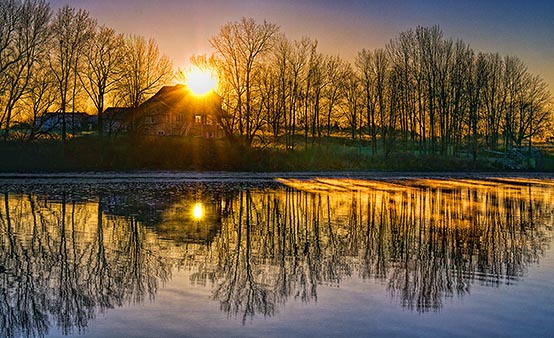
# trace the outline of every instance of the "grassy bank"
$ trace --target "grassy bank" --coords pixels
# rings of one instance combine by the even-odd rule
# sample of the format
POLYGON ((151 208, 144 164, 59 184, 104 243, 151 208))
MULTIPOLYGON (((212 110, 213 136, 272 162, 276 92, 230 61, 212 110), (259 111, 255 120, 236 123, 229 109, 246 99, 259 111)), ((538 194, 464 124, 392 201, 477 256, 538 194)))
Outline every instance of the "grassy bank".
MULTIPOLYGON (((514 170, 507 163, 505 158, 483 155, 475 162, 468 156, 444 156, 403 152, 396 152, 387 157, 380 155, 372 155, 368 147, 355 147, 337 143, 318 145, 293 151, 286 151, 275 148, 246 148, 230 144, 223 140, 209 140, 198 138, 151 137, 136 139, 128 137, 102 141, 93 137, 83 137, 68 140, 65 145, 60 141, 52 140, 44 140, 32 142, 0 142, 0 171, 5 172, 70 171, 118 171, 141 170, 248 171, 312 171, 335 170, 431 171, 514 170)), ((554 157, 545 152, 541 157, 540 163, 535 164, 531 169, 546 171, 554 171, 554 157)), ((516 169, 530 169, 524 166, 516 169)))
POLYGON ((57 140, 44 140, 32 142, 6 142, 0 143, 0 170, 5 172, 10 171, 22 172, 37 171, 84 171, 127 170, 240 170, 244 164, 238 150, 221 141, 215 140, 173 138, 169 137, 159 138, 142 138, 138 139, 122 138, 101 141, 94 137, 88 138, 84 137, 68 140, 65 144, 57 140))

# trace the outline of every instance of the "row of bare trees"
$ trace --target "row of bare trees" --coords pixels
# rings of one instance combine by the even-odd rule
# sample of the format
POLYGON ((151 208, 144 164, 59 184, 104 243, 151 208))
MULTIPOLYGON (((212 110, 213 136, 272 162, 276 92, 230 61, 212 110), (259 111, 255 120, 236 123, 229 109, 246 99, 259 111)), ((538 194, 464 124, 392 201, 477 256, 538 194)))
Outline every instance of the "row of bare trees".
MULTIPOLYGON (((15 121, 28 122, 28 139, 36 138, 41 130, 40 117, 47 112, 56 111, 63 113, 87 110, 91 105, 98 116, 99 133, 102 133, 102 113, 107 104, 136 107, 173 76, 172 64, 167 57, 161 54, 155 40, 137 36, 125 36, 108 27, 98 25, 87 11, 66 6, 53 12, 48 2, 41 0, 5 0, 0 5, 0 128, 5 139, 9 138, 15 121)), ((61 137, 66 138, 66 119, 62 118, 61 137)))
POLYGON ((347 130, 351 139, 369 141, 373 154, 380 152, 386 154, 398 147, 428 152, 453 153, 463 147, 475 153, 483 145, 495 151, 499 146, 521 146, 543 132, 550 122, 551 97, 546 84, 541 78, 530 73, 520 59, 510 56, 503 57, 496 53, 475 52, 465 41, 445 38, 439 27, 418 27, 401 33, 382 49, 360 51, 352 64, 336 56, 327 56, 318 51, 317 42, 307 37, 292 42, 279 32, 279 27, 268 22, 257 23, 252 19, 244 19, 226 24, 210 41, 216 52, 211 61, 219 72, 221 93, 224 97, 226 115, 221 116, 220 122, 227 132, 250 145, 259 137, 262 142, 274 141, 283 142, 290 150, 303 141, 305 145, 333 135, 339 128, 347 130))
MULTIPOLYGON (((369 145, 373 154, 388 154, 394 149, 411 149, 423 152, 451 154, 464 148, 475 155, 482 146, 493 150, 531 144, 531 140, 545 131, 551 122, 551 96, 544 81, 528 71, 524 63, 516 57, 474 51, 465 42, 444 37, 439 27, 418 27, 401 33, 381 49, 360 51, 353 62, 320 53, 317 41, 306 37, 295 41, 289 40, 275 24, 243 18, 238 21, 225 24, 210 41, 215 52, 211 57, 192 60, 216 68, 220 79, 219 92, 224 101, 223 113, 217 120, 229 137, 248 145, 273 142, 293 149, 302 143, 305 147, 348 130, 346 136, 369 145)), ((170 60, 161 54, 155 41, 138 36, 124 36, 105 26, 99 26, 87 11, 66 6, 53 12, 45 0, 5 0, 0 6, 0 128, 5 139, 9 138, 16 120, 28 122, 28 138, 36 138, 41 131, 40 118, 47 111, 72 112, 87 110, 98 113, 98 131, 102 133, 102 113, 107 105, 136 107, 172 78, 173 70, 170 60)), ((61 136, 66 139, 66 119, 62 118, 61 136)))

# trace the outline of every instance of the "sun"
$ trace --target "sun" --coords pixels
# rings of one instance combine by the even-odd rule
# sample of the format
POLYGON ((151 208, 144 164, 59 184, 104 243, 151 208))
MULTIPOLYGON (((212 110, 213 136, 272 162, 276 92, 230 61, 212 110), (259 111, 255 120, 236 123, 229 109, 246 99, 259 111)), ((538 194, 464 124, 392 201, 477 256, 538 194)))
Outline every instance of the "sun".
POLYGON ((216 89, 218 80, 216 76, 212 72, 208 70, 204 70, 196 68, 186 74, 186 82, 188 86, 192 92, 198 95, 202 95, 216 89))
POLYGON ((202 203, 197 203, 194 205, 193 212, 192 211, 194 220, 199 220, 203 218, 204 214, 204 209, 202 203))

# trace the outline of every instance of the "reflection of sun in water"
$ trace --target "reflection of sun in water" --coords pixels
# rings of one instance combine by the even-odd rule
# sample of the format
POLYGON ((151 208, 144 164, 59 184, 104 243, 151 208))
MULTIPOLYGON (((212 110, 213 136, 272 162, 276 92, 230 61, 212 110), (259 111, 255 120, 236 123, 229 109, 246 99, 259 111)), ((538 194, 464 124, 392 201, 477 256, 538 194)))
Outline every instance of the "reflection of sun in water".
POLYGON ((196 203, 193 210, 193 215, 194 219, 199 220, 204 217, 204 211, 202 203, 196 203))
POLYGON ((216 76, 212 72, 208 70, 203 70, 196 68, 186 74, 186 81, 188 86, 192 92, 198 95, 206 94, 212 90, 216 90, 218 80, 216 76))

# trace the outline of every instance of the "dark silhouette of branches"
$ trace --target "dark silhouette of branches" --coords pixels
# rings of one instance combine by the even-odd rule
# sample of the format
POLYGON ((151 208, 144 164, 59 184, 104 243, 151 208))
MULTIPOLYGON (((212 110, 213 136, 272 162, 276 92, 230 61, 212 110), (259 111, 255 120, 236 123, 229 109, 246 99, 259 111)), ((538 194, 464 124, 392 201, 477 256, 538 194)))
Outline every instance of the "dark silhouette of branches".
POLYGON ((103 123, 102 114, 104 110, 106 97, 108 95, 116 89, 123 76, 124 69, 123 62, 125 55, 125 44, 123 35, 116 33, 113 29, 102 26, 95 31, 93 36, 86 44, 84 56, 84 66, 79 74, 79 78, 86 92, 96 108, 98 117, 98 132, 101 138, 103 131, 103 123))
POLYGON ((49 6, 46 2, 39 0, 16 1, 8 0, 0 5, 0 45, 0 126, 4 133, 4 139, 8 138, 14 120, 21 119, 19 105, 21 100, 32 86, 38 61, 47 53, 47 47, 51 34, 49 27, 49 23, 51 15, 49 6))
POLYGON ((94 19, 90 18, 89 13, 83 9, 78 10, 68 6, 59 9, 55 15, 52 24, 53 37, 50 56, 50 66, 56 79, 59 95, 59 109, 63 116, 62 120, 61 137, 65 142, 67 125, 65 114, 70 107, 68 102, 72 101, 71 111, 75 113, 76 103, 76 95, 78 91, 78 75, 79 67, 84 51, 84 47, 92 37, 96 23, 94 19))
POLYGON ((229 118, 237 123, 230 128, 244 139, 245 144, 250 145, 261 126, 260 109, 255 89, 258 85, 260 77, 261 64, 273 46, 274 38, 280 28, 276 25, 266 22, 258 24, 252 19, 243 18, 239 21, 228 23, 221 28, 218 35, 210 39, 210 43, 217 52, 218 62, 218 69, 220 73, 220 81, 225 82, 229 91, 227 106, 231 117, 221 117, 227 119, 223 124, 229 124, 229 118))
POLYGON ((287 149, 293 150, 303 132, 306 147, 309 134, 313 138, 312 143, 321 137, 321 130, 326 128, 328 139, 333 130, 339 136, 342 128, 348 128, 350 139, 370 140, 372 153, 388 156, 391 152, 415 149, 421 152, 454 155, 462 151, 472 154, 475 160, 482 148, 496 150, 500 139, 505 150, 529 144, 543 132, 551 117, 551 96, 543 80, 529 73, 522 61, 510 55, 502 59, 498 55, 474 52, 464 41, 445 38, 439 26, 421 27, 401 33, 382 49, 371 50, 361 49, 354 63, 355 67, 337 57, 331 58, 317 52, 317 43, 308 38, 292 42, 283 35, 276 35, 277 27, 266 23, 257 25, 251 18, 241 21, 224 25, 219 34, 210 40, 215 49, 218 61, 215 65, 224 84, 222 88, 226 114, 220 122, 230 134, 246 137, 248 146, 257 137, 268 143, 267 134, 278 144, 283 138, 287 149), (324 118, 319 117, 323 110, 324 118))
MULTIPOLYGON (((219 75, 218 93, 222 99, 222 108, 215 119, 231 141, 246 146, 275 146, 293 150, 300 144, 315 146, 325 137, 329 146, 333 137, 350 138, 353 145, 370 147, 371 155, 388 157, 392 152, 408 152, 473 157, 474 162, 485 151, 521 149, 526 145, 531 153, 532 143, 545 137, 552 122, 552 97, 544 80, 529 72, 524 62, 516 57, 476 51, 462 40, 445 37, 439 26, 419 27, 402 32, 382 48, 360 50, 353 62, 320 53, 317 41, 307 36, 295 41, 288 39, 274 23, 259 23, 250 17, 224 24, 210 40, 214 54, 191 59, 191 63, 214 69, 219 75)), ((103 111, 107 105, 136 108, 173 78, 172 65, 154 40, 132 35, 125 38, 109 27, 98 27, 87 11, 65 6, 52 15, 49 4, 42 0, 5 0, 0 7, 0 123, 5 139, 22 137, 21 133, 10 134, 14 126, 28 124, 22 136, 32 139, 50 132, 41 127, 41 116, 53 108, 63 114, 90 106, 98 117, 98 135, 103 135, 103 111), (50 87, 53 79, 57 90, 52 96, 50 87)), ((67 118, 61 118, 61 139, 66 140, 67 118)), ((142 119, 134 114, 131 129, 138 131, 142 119)))

